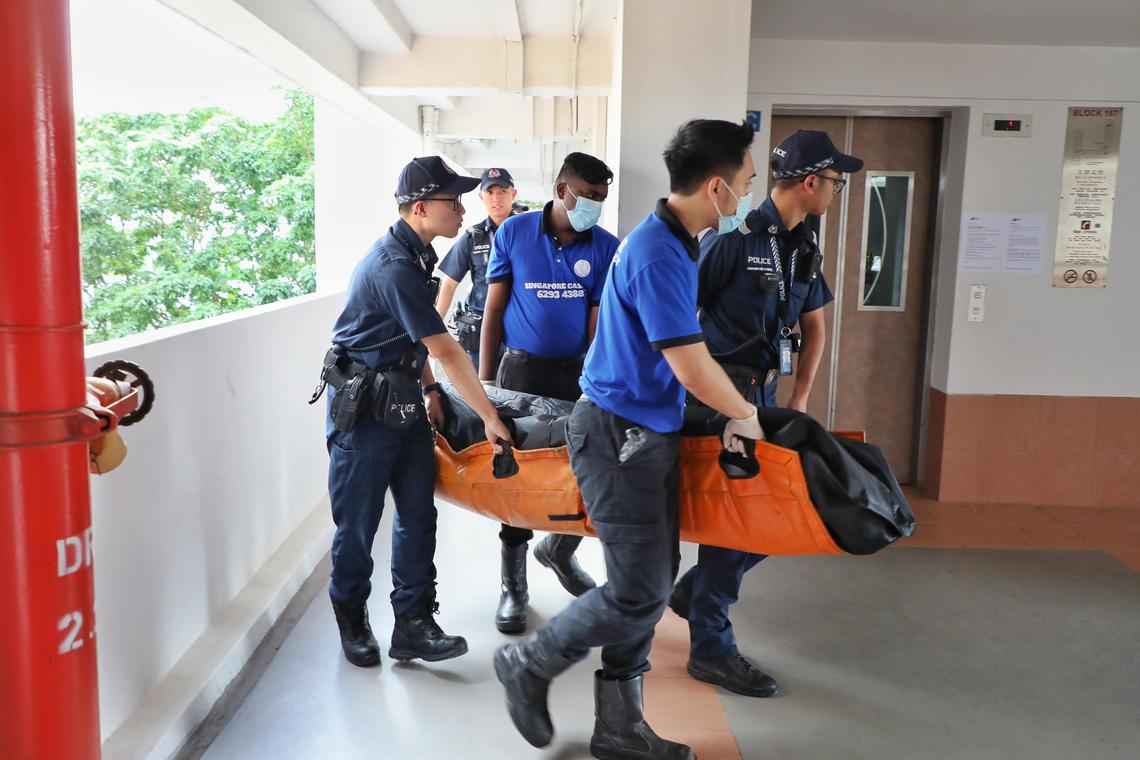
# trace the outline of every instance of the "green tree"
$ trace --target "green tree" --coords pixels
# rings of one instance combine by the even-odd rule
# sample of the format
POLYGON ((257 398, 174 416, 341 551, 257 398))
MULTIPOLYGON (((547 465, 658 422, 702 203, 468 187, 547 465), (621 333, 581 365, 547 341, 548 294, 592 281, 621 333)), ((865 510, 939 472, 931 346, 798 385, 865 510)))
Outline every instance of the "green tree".
POLYGON ((77 137, 85 314, 91 343, 169 325, 192 321, 315 291, 313 144, 313 100, 303 91, 289 91, 287 110, 274 123, 252 123, 214 107, 173 114, 106 114, 78 122, 77 137))

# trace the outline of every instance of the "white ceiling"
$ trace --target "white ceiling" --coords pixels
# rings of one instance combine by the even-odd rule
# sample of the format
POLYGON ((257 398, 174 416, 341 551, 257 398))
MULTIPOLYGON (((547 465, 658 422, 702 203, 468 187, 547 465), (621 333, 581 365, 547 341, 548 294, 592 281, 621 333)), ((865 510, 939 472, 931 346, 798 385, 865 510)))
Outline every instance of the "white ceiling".
POLYGON ((581 35, 612 35, 620 0, 314 0, 324 13, 342 29, 362 51, 400 55, 406 52, 398 34, 394 32, 383 11, 401 18, 413 36, 460 36, 509 38, 508 30, 516 13, 522 36, 569 36, 573 34, 576 13, 581 5, 581 35))
POLYGON ((1105 46, 1140 47, 1140 0, 810 0, 753 0, 752 37, 757 38, 891 42, 925 42, 959 44, 996 44, 1056 46, 1105 46))

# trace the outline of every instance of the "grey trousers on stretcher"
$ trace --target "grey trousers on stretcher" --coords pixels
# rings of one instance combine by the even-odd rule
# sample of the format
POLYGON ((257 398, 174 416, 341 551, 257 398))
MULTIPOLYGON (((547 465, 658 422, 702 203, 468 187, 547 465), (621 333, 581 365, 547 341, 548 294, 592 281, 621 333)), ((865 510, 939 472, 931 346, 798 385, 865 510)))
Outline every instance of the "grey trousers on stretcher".
POLYGON ((546 626, 565 657, 576 661, 586 657, 590 648, 602 646, 603 676, 612 679, 629 678, 649 670, 648 656, 655 627, 665 609, 679 565, 679 434, 660 434, 605 411, 585 398, 578 401, 566 425, 571 463, 589 515, 603 547, 607 573, 607 583, 581 596, 546 626))

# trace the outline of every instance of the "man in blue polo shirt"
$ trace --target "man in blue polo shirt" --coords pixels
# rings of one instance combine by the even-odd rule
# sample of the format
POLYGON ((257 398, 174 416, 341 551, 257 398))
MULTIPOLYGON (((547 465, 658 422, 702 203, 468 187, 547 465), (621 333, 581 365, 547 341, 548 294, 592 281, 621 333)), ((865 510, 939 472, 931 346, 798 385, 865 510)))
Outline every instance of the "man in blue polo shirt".
POLYGON ((456 319, 457 339, 468 353, 477 372, 479 367, 479 354, 482 317, 487 293, 486 270, 489 262, 494 236, 498 228, 513 212, 513 202, 517 194, 511 174, 504 168, 489 168, 481 175, 479 197, 488 214, 484 220, 468 228, 440 263, 441 285, 437 309, 442 319, 447 318, 453 296, 459 283, 470 273, 471 288, 463 308, 456 319))
MULTIPOLYGON (((774 407, 779 377, 792 374, 791 353, 799 352, 790 407, 804 413, 826 342, 823 307, 834 299, 821 271, 822 257, 814 234, 804 220, 809 215, 822 215, 847 183, 841 174, 860 171, 863 161, 839 152, 825 132, 799 131, 784 139, 772 153, 771 167, 774 183, 771 195, 732 233, 704 238, 699 269, 700 323, 710 350, 744 396, 758 406, 774 407)), ((744 574, 767 556, 701 545, 697 564, 679 580, 669 605, 689 622, 691 655, 686 669, 693 677, 746 696, 769 697, 779 690, 776 681, 739 655, 727 610, 737 599, 744 574)))
POLYGON ((628 236, 617 252, 602 296, 596 339, 588 352, 581 384, 584 394, 568 420, 567 433, 571 462, 587 511, 604 549, 608 583, 581 596, 528 640, 496 651, 495 672, 505 688, 508 710, 517 729, 532 746, 546 746, 554 735, 546 700, 551 679, 601 645, 603 667, 595 674, 595 723, 590 752, 597 758, 642 757, 682 759, 695 757, 688 746, 659 738, 643 720, 642 682, 655 626, 664 611, 679 562, 679 452, 686 390, 730 419, 723 434, 726 448, 743 451, 742 438, 762 439, 756 408, 740 395, 706 348, 697 316, 697 233, 712 225, 726 232, 738 226, 751 207, 750 187, 754 174, 749 148, 754 135, 749 125, 697 119, 681 126, 664 153, 672 193, 628 236))
POLYGON ((437 156, 416 158, 401 172, 396 193, 400 218, 371 248, 352 273, 343 311, 336 321, 314 403, 327 383, 329 388, 326 440, 330 458, 328 486, 336 532, 333 540, 330 594, 345 657, 360 668, 378 665, 381 654, 368 622, 367 601, 372 589, 372 546, 390 487, 396 511, 392 526, 391 603, 396 617, 388 655, 394 659, 436 661, 464 655, 468 646, 462 637, 445 635, 433 616, 438 610, 435 588, 436 509, 433 496, 436 472, 432 426, 443 422, 438 386, 426 360, 429 352, 441 362, 453 384, 484 421, 486 435, 495 447, 511 437, 483 389, 466 354, 451 337, 433 306, 437 281, 432 275, 436 258, 430 242, 437 236, 454 237, 463 219, 462 194, 474 188, 477 180, 459 176, 437 156))
MULTIPOLYGON (((543 210, 515 216, 503 222, 496 234, 487 271, 488 293, 484 315, 480 375, 485 382, 495 381, 502 388, 566 400, 576 400, 581 392, 578 385, 583 357, 596 329, 597 306, 611 261, 618 244, 617 237, 596 226, 614 174, 600 159, 578 152, 568 154, 556 179, 554 198, 543 210), (506 349, 500 361, 500 342, 506 349)), ((508 634, 525 631, 527 609, 526 550, 534 532, 503 524, 501 530, 501 595, 495 618, 497 629, 508 634)), ((550 534, 535 549, 538 562, 552 569, 566 590, 577 597, 596 585, 573 557, 582 537, 550 534)))

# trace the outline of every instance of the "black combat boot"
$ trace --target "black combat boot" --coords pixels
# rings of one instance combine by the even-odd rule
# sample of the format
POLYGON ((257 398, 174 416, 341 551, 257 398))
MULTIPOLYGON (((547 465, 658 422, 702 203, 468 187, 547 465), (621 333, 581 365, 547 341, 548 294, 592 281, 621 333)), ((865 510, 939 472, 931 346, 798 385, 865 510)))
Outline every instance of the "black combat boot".
POLYGON ((596 721, 590 744, 591 755, 600 760, 643 760, 650 757, 656 760, 696 760, 696 755, 687 745, 666 740, 656 735, 643 718, 643 679, 641 675, 625 680, 604 679, 600 670, 595 672, 595 691, 596 721))
POLYGON ((550 533, 536 547, 534 554, 539 563, 553 570, 564 589, 575 597, 579 596, 596 587, 595 581, 580 565, 575 557, 574 553, 581 541, 581 537, 550 533))
POLYGON ((495 652, 494 663, 496 675, 505 688, 508 712, 516 728, 529 743, 536 747, 546 747, 553 739, 553 728, 547 705, 547 696, 551 680, 574 662, 561 654, 551 634, 541 629, 535 636, 526 641, 502 647, 495 652))
POLYGON ((501 547, 501 595, 495 618, 495 625, 500 632, 514 634, 525 631, 527 620, 527 604, 529 600, 526 572, 527 543, 512 547, 504 542, 501 547))
POLYGON ((333 601, 332 605, 338 626, 343 650, 346 658, 350 663, 359 667, 372 667, 380 663, 380 650, 369 625, 366 601, 353 604, 346 604, 333 601))
POLYGON ((696 567, 695 565, 679 579, 676 584, 667 605, 682 619, 688 620, 692 601, 692 592, 696 567))
POLYGON ((435 590, 430 590, 420 600, 403 614, 396 615, 389 653, 390 658, 401 661, 420 659, 431 662, 439 661, 461 656, 468 651, 467 643, 463 637, 445 635, 433 616, 439 612, 439 606, 435 596, 435 590))

